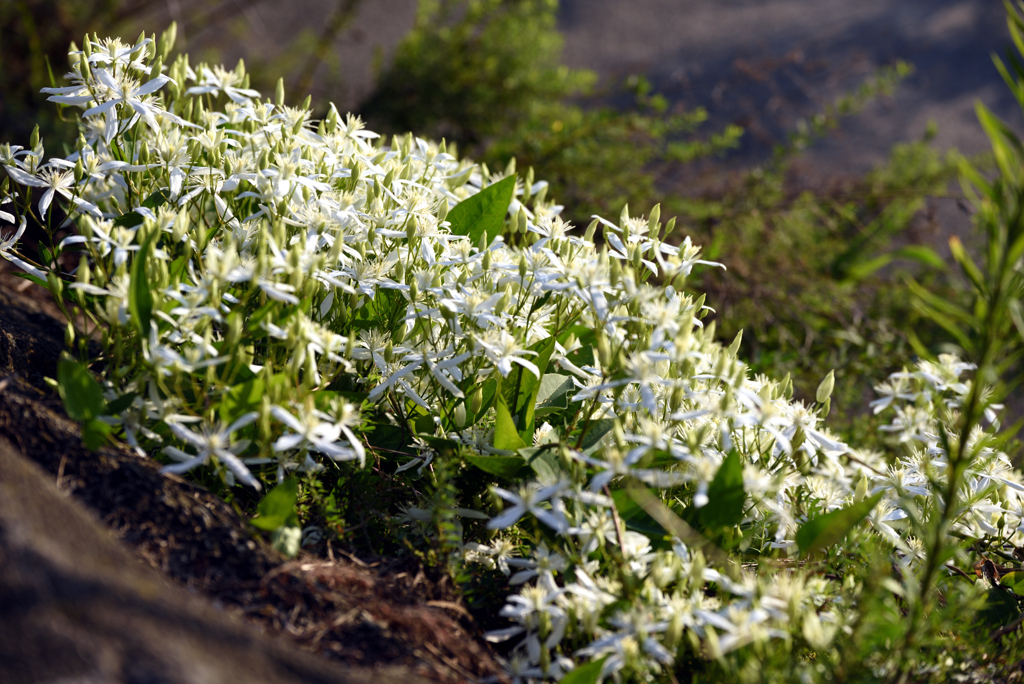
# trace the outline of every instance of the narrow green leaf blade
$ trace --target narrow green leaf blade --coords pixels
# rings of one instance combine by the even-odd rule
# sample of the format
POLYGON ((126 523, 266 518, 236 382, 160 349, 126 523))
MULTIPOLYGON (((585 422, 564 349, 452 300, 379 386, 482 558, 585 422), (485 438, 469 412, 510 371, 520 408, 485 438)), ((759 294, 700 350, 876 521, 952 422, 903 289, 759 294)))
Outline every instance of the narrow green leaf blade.
POLYGON ((882 497, 882 492, 858 503, 829 513, 811 518, 801 526, 796 535, 796 542, 801 553, 807 555, 813 552, 833 545, 841 540, 874 509, 882 497))
POLYGON ((478 193, 464 200, 450 210, 446 218, 450 222, 452 235, 467 235, 471 244, 476 245, 482 234, 487 233, 488 242, 500 233, 513 196, 516 179, 515 174, 506 178, 483 189, 478 193))
POLYGON ((153 232, 144 242, 140 249, 136 253, 131 268, 131 279, 128 294, 128 307, 134 324, 141 336, 146 338, 149 334, 154 300, 148 284, 145 268, 148 252, 153 240, 157 233, 153 232))
POLYGON ((940 269, 944 269, 947 265, 944 259, 930 247, 923 245, 908 245, 895 251, 893 255, 898 258, 916 261, 925 265, 940 269))

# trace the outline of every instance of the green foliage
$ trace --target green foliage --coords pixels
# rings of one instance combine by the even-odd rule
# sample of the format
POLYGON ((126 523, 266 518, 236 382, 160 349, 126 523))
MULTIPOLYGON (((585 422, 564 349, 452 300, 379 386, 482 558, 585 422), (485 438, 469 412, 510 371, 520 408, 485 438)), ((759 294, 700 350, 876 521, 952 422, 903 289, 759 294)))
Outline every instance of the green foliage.
MULTIPOLYGON (((595 74, 561 65, 562 38, 555 29, 557 0, 421 0, 415 29, 401 42, 389 67, 380 75, 377 89, 360 112, 386 133, 412 131, 455 142, 493 168, 502 168, 514 157, 520 167, 542 169, 554 192, 567 207, 567 215, 579 220, 596 213, 609 213, 628 201, 643 207, 656 203, 654 163, 687 162, 735 148, 743 131, 732 125, 704 139, 690 135, 708 118, 704 110, 671 111, 665 98, 652 92, 646 79, 634 76, 625 83, 625 92, 633 98, 636 106, 622 111, 604 104, 612 93, 595 89, 595 74)), ((532 171, 526 175, 526 197, 533 182, 532 171)))
POLYGON ((883 494, 879 493, 872 497, 831 512, 813 517, 804 523, 797 532, 796 539, 797 544, 802 554, 809 555, 818 550, 830 547, 839 542, 874 509, 881 499, 883 494))
POLYGON ((66 411, 73 420, 84 422, 102 415, 105 410, 105 402, 102 389, 90 372, 85 366, 77 362, 68 353, 63 353, 58 364, 58 389, 66 411))
POLYGON ((958 289, 945 274, 945 263, 927 245, 900 244, 929 228, 922 213, 929 198, 949 196, 948 185, 960 165, 960 156, 951 152, 944 157, 930 148, 927 139, 894 147, 887 162, 864 177, 816 192, 791 189, 788 171, 790 159, 752 171, 742 183, 714 201, 688 201, 687 209, 695 222, 695 231, 709 245, 708 256, 728 265, 727 277, 701 275, 702 287, 716 304, 715 318, 725 339, 745 330, 744 347, 754 369, 776 375, 791 374, 798 398, 814 399, 821 378, 834 369, 836 380, 831 407, 846 435, 861 444, 875 441, 871 418, 863 416, 864 396, 870 396, 873 380, 910 363, 918 340, 948 339, 945 333, 921 314, 908 290, 898 285, 906 273, 917 273, 928 291, 942 301, 958 300, 958 289))
POLYGON ((556 0, 425 0, 420 2, 415 26, 398 47, 387 70, 381 74, 377 90, 361 111, 386 133, 411 131, 474 145, 522 124, 537 101, 559 99, 577 91, 593 79, 588 73, 570 71, 559 65, 562 41, 555 28, 556 0))
POLYGON ((737 450, 731 450, 716 473, 708 487, 708 503, 700 509, 700 519, 703 526, 711 529, 738 525, 742 520, 746 496, 743 486, 742 458, 737 450))
POLYGON ((462 201, 450 210, 446 217, 450 224, 452 234, 466 236, 471 244, 478 244, 483 239, 484 244, 490 244, 491 238, 497 237, 502 231, 505 217, 512 199, 516 183, 516 176, 510 176, 485 188, 479 193, 462 201))

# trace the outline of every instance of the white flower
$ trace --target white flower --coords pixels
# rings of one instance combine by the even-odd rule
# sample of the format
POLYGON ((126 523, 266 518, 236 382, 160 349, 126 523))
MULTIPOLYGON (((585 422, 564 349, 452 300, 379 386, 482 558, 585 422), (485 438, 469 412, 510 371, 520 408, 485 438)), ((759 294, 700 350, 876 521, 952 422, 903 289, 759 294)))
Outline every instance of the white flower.
POLYGON ((62 160, 50 160, 49 165, 43 167, 35 174, 29 174, 14 166, 5 167, 12 179, 21 184, 33 187, 46 188, 38 203, 38 208, 41 218, 45 216, 55 194, 58 194, 71 201, 77 207, 98 216, 101 214, 96 206, 71 192, 76 184, 73 171, 63 167, 62 160))
POLYGON ((361 443, 344 422, 332 422, 331 417, 324 413, 306 406, 300 407, 298 419, 280 406, 272 406, 271 411, 273 416, 295 432, 283 435, 274 442, 273 449, 277 452, 311 448, 324 454, 335 460, 359 460, 361 466, 365 464, 365 451, 361 443), (340 441, 342 434, 347 438, 348 444, 340 441))
POLYGON ((201 431, 197 433, 181 424, 182 417, 167 417, 164 421, 176 437, 199 450, 198 454, 191 455, 174 447, 164 447, 163 452, 181 463, 164 467, 162 472, 183 473, 207 462, 210 456, 215 456, 223 463, 244 483, 258 490, 261 486, 237 455, 248 447, 250 440, 231 441, 231 434, 255 421, 258 417, 258 413, 252 412, 243 415, 226 427, 219 423, 213 424, 206 422, 202 423, 201 431))
POLYGON ((519 488, 517 494, 498 487, 492 487, 492 491, 500 497, 513 505, 505 509, 501 515, 490 520, 487 526, 490 529, 503 529, 516 523, 523 515, 530 513, 559 533, 568 531, 568 524, 558 504, 558 497, 566 488, 565 482, 559 482, 543 487, 538 483, 532 482, 519 488), (553 499, 550 510, 543 506, 549 499, 553 499))
POLYGON ((0 257, 12 263, 31 275, 45 281, 47 276, 46 273, 25 261, 19 257, 12 253, 27 226, 27 217, 23 216, 16 232, 9 236, 0 235, 0 257))
POLYGON ((523 358, 524 355, 536 355, 537 352, 522 349, 516 339, 502 328, 484 336, 479 342, 487 357, 492 362, 502 375, 507 377, 512 369, 512 363, 517 363, 532 373, 539 379, 540 371, 535 364, 523 358))

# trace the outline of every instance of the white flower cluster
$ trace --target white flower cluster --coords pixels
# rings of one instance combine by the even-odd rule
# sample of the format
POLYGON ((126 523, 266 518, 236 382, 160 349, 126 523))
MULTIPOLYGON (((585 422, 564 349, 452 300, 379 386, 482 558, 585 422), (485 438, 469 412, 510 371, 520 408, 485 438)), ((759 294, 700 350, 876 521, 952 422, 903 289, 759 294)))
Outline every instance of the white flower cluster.
MULTIPOLYGON (((428 467, 442 451, 494 476, 493 495, 506 504, 464 548, 465 560, 503 571, 517 589, 501 612, 513 625, 488 634, 493 641, 513 640, 508 669, 516 680, 556 678, 584 662, 601 660, 601 676, 645 680, 670 667, 683 648, 713 658, 755 642, 792 635, 815 649, 825 648, 850 621, 840 586, 791 565, 805 523, 880 495, 856 535, 884 536, 907 573, 922 556, 905 518, 937 494, 947 463, 943 439, 970 384, 967 365, 949 357, 891 377, 874 408, 897 410, 891 431, 907 450, 897 461, 847 447, 824 428, 822 404, 793 402, 789 385, 755 376, 703 326, 704 299, 684 292, 685 278, 702 259, 688 238, 667 242, 675 223, 623 214, 616 224, 599 217, 582 233, 561 219, 542 182, 516 176, 513 164, 501 175, 448 154, 444 146, 407 136, 387 143, 332 107, 324 120, 249 89, 243 68, 191 67, 181 56, 163 73, 170 40, 132 44, 95 40, 73 55, 72 87, 49 89, 52 101, 81 108, 81 138, 73 155, 45 160, 43 145, 0 147, 0 159, 14 183, 43 190, 35 207, 22 195, 0 218, 22 229, 0 243, 0 255, 76 300, 103 334, 109 420, 140 453, 163 452, 178 473, 212 463, 230 480, 258 487, 260 474, 319 470, 324 458, 363 464, 374 440, 361 429, 366 415, 401 428, 409 448, 396 470, 428 467), (17 248, 29 212, 59 235, 58 202, 78 230, 52 246, 46 263, 33 262, 17 248), (73 250, 80 252, 76 272, 61 272, 73 250)), ((1024 487, 1004 454, 983 448, 968 473, 952 532, 1019 545, 1024 539, 1024 487)))

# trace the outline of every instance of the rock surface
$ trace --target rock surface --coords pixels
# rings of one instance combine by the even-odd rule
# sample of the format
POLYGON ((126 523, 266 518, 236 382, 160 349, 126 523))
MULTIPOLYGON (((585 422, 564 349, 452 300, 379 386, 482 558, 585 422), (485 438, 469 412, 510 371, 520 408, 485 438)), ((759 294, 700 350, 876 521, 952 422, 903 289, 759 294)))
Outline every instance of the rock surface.
POLYGON ((299 651, 293 645, 278 643, 172 585, 130 555, 102 526, 59 490, 42 469, 27 460, 6 440, 0 440, 0 681, 10 684, 56 682, 147 684, 263 682, 269 683, 386 682, 422 681, 404 668, 373 669, 345 667, 299 651))

